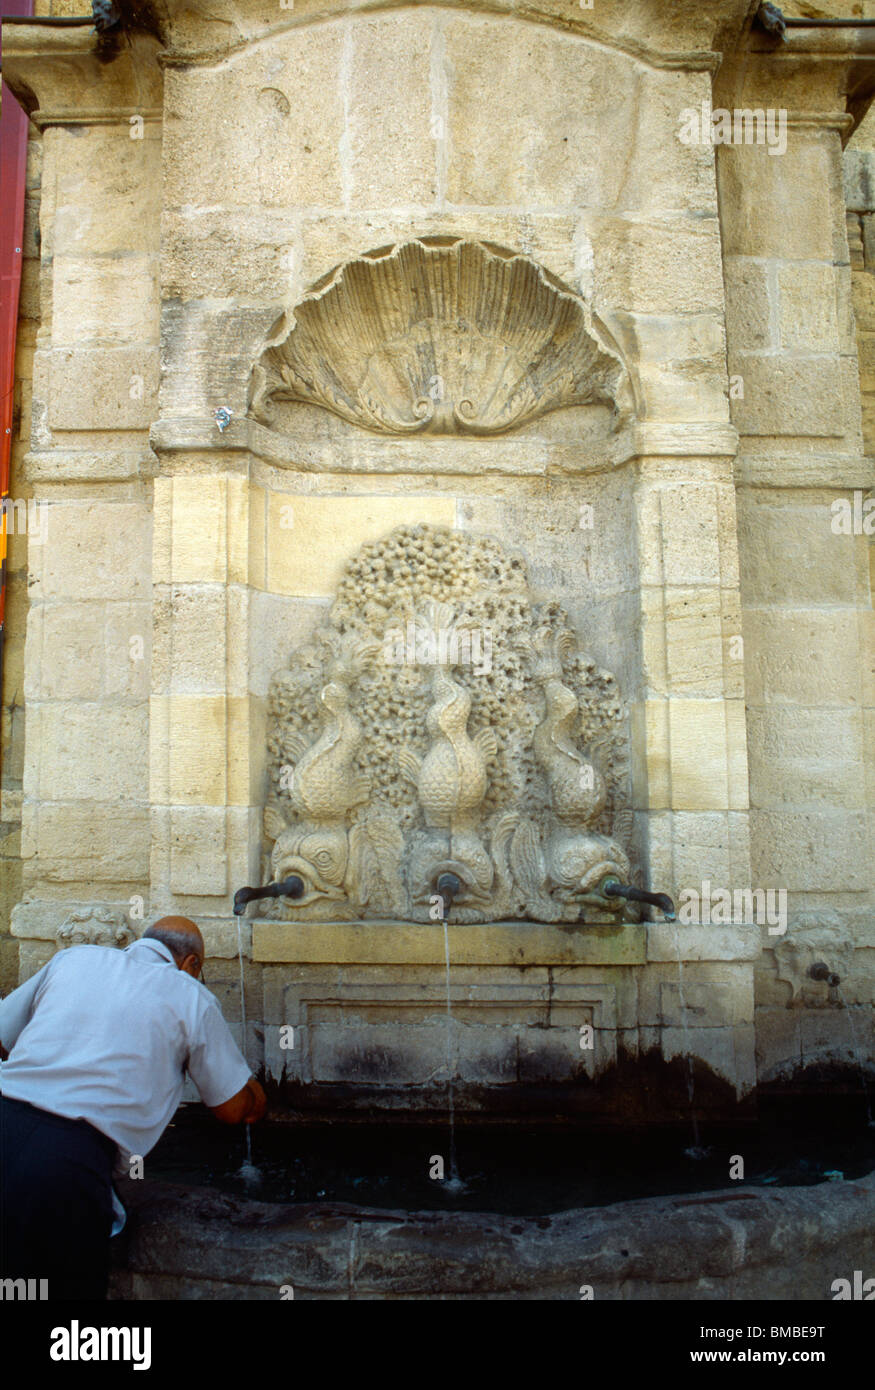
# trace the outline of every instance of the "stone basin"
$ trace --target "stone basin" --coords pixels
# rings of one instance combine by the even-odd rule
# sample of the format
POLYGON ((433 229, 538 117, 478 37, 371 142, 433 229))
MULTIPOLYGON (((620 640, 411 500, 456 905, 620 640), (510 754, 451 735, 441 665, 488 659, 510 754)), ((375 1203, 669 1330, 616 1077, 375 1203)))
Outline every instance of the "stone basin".
POLYGON ((128 1227, 117 1246, 110 1296, 115 1299, 328 1299, 551 1300, 608 1299, 727 1300, 832 1300, 832 1282, 875 1267, 875 1175, 803 1189, 725 1190, 622 1202, 607 1207, 570 1210, 547 1216, 525 1217, 487 1213, 381 1211, 344 1203, 278 1205, 165 1183, 127 1185, 128 1227))

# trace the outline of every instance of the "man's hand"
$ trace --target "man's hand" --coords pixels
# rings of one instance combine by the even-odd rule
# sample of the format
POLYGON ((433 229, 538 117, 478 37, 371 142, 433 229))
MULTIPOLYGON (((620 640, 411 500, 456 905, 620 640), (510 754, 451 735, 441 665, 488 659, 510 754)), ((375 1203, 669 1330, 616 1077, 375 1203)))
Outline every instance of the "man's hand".
POLYGON ((226 1124, 255 1123, 263 1117, 266 1107, 266 1097, 263 1089, 255 1078, 251 1077, 240 1091, 218 1107, 211 1107, 213 1113, 219 1121, 226 1124))

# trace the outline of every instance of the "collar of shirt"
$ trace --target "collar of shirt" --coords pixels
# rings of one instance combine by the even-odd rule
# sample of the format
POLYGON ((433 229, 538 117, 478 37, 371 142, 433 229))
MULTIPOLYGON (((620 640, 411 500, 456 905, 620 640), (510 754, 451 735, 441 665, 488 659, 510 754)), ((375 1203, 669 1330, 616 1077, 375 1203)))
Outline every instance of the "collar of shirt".
POLYGON ((126 953, 151 952, 170 963, 177 966, 172 953, 165 944, 157 940, 149 938, 140 938, 126 948, 126 953))

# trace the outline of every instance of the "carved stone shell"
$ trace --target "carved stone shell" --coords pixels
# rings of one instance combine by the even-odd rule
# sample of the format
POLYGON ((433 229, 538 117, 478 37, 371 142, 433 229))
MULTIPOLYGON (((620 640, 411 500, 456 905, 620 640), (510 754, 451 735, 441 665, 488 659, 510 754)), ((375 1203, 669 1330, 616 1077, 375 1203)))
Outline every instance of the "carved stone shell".
POLYGON ((626 374, 617 352, 605 342, 584 301, 529 258, 490 244, 447 238, 423 238, 368 254, 336 268, 295 308, 295 325, 283 340, 266 348, 255 370, 251 410, 257 419, 273 425, 277 401, 319 404, 352 423, 379 433, 498 434, 557 408, 601 402, 617 407, 626 390, 626 374))

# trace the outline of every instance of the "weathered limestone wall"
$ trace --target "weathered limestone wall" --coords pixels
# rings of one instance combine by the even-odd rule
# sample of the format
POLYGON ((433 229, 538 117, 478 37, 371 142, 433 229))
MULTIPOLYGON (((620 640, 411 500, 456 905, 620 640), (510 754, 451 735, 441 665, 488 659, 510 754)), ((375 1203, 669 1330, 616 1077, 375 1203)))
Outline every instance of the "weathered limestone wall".
MULTIPOLYGON (((149 105, 134 125, 109 83, 94 94, 93 73, 83 72, 81 87, 65 91, 66 108, 54 109, 42 126, 40 327, 34 355, 30 447, 24 466, 42 513, 45 541, 30 544, 25 693, 29 723, 23 776, 22 853, 24 897, 63 905, 125 899, 148 883, 148 683, 151 616, 150 574, 151 490, 144 472, 157 378, 160 131, 149 105)), ((146 68, 134 83, 151 101, 146 68)))
MULTIPOLYGON (((12 909, 22 896, 21 817, 25 745, 24 649, 28 600, 27 589, 28 540, 26 523, 20 510, 7 519, 7 571, 5 637, 2 691, 0 695, 0 916, 0 991, 5 994, 15 987, 19 978, 18 945, 9 932, 12 909)), ((39 219, 42 148, 39 134, 31 125, 29 132, 26 177, 25 215, 22 252, 23 261, 16 346, 10 496, 26 506, 31 505, 32 492, 23 462, 30 438, 33 359, 40 316, 39 273, 40 258, 39 219)))
MULTIPOLYGON (((767 950, 757 976, 758 1069, 764 1080, 801 1064, 813 1055, 848 1056, 848 1023, 840 1009, 825 1010, 827 996, 789 981, 786 961, 805 940, 828 956, 849 941, 865 949, 846 957, 852 977, 842 987, 868 1037, 871 1015, 873 817, 871 812, 873 620, 867 537, 839 534, 833 524, 833 502, 871 487, 872 463, 863 453, 856 337, 842 182, 841 139, 850 126, 832 63, 815 68, 812 57, 831 44, 813 32, 796 60, 763 45, 742 74, 729 70, 720 94, 722 105, 788 107, 788 149, 778 158, 761 147, 720 148, 718 164, 725 263, 729 370, 743 379, 744 397, 732 403, 740 440, 736 467, 744 637, 753 883, 788 888, 793 940, 767 950)), ((853 302, 859 307, 868 288, 857 284, 853 302)))
MULTIPOLYGON (((262 880, 268 683, 323 618, 346 560, 399 523, 434 522, 497 538, 523 554, 539 601, 560 600, 594 659, 617 675, 631 726, 632 857, 645 882, 676 895, 685 888, 789 888, 793 928, 824 927, 865 1040, 872 986, 872 616, 867 541, 830 531, 830 503, 872 483, 860 436, 860 397, 841 171, 846 62, 778 55, 761 39, 732 61, 743 5, 666 8, 640 0, 552 18, 427 6, 318 16, 301 0, 289 16, 228 8, 227 25, 196 5, 162 17, 161 39, 136 34, 107 62, 97 62, 87 30, 20 35, 7 66, 36 95, 42 150, 40 332, 35 344, 30 449, 15 478, 47 505, 48 541, 29 550, 30 605, 25 658, 26 756, 14 728, 2 819, 12 826, 21 775, 22 881, 10 880, 24 976, 50 955, 69 910, 110 912, 97 929, 128 930, 171 910, 194 916, 206 930, 212 987, 236 1020, 234 889, 262 880), (500 246, 527 258, 586 304, 629 372, 627 412, 613 431, 605 405, 565 407, 504 434, 409 435, 365 429, 311 404, 294 404, 273 427, 250 414, 254 366, 290 330, 296 306, 338 265, 421 236, 500 246), (761 146, 720 149, 678 141, 681 112, 708 99, 722 41, 728 42, 714 103, 790 107, 789 149, 778 158, 761 146), (744 395, 727 401, 727 353, 744 395)), ((514 933, 495 929, 492 961, 455 939, 458 1068, 470 1085, 543 1077, 600 1070, 625 1051, 677 1057, 689 1046, 739 1093, 813 1056, 847 1058, 847 1019, 820 985, 800 983, 808 957, 750 924, 673 929, 654 923, 599 950, 533 933, 514 958, 514 933), (591 1021, 600 1035, 595 1057, 581 1058, 575 1029, 591 1021), (677 962, 694 1028, 683 1027, 677 962), (754 981, 762 1026, 754 1055, 754 981)), ((444 973, 435 942, 364 939, 327 922, 304 960, 294 924, 246 924, 248 1056, 305 1083, 364 1079, 350 1059, 379 1056, 410 1085, 433 1069, 444 973), (302 1028, 299 1056, 278 1056, 280 1024, 302 1028)), ((363 331, 354 315, 327 336, 339 354, 363 331)))

